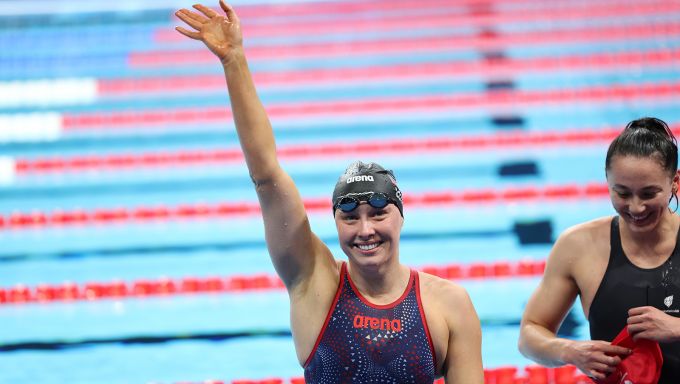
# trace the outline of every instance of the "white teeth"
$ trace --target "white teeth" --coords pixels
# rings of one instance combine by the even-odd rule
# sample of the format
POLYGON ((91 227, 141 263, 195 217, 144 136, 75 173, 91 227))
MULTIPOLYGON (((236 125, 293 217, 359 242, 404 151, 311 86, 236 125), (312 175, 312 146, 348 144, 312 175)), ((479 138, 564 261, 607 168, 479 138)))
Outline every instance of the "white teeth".
POLYGON ((645 215, 637 216, 630 214, 628 215, 635 221, 641 221, 649 217, 649 214, 645 215))
POLYGON ((366 251, 371 250, 377 247, 379 245, 376 243, 372 244, 359 244, 358 247, 362 250, 366 251))

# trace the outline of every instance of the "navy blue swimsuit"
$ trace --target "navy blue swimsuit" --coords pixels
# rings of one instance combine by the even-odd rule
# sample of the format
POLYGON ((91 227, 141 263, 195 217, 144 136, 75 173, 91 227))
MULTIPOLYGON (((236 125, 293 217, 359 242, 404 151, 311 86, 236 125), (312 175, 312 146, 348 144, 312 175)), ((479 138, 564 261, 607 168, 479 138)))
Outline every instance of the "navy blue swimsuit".
POLYGON ((322 384, 337 383, 434 383, 436 364, 433 346, 420 299, 418 273, 412 269, 407 287, 401 297, 391 304, 383 305, 376 305, 369 302, 360 294, 350 279, 345 262, 341 266, 340 282, 337 292, 315 346, 305 364, 305 383, 318 383, 322 384))

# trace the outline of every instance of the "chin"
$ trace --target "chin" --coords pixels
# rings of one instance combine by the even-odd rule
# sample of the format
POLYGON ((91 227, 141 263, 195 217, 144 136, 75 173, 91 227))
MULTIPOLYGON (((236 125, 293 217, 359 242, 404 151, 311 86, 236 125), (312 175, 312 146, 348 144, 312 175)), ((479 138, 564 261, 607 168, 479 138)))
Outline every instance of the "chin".
POLYGON ((357 253, 348 254, 348 258, 354 263, 359 266, 366 268, 380 268, 388 262, 388 259, 383 256, 380 252, 372 255, 368 255, 357 253))
POLYGON ((661 213, 655 213, 648 219, 641 223, 636 223, 629 217, 625 214, 619 216, 623 217, 630 232, 643 233, 649 232, 653 230, 657 227, 661 220, 661 213))

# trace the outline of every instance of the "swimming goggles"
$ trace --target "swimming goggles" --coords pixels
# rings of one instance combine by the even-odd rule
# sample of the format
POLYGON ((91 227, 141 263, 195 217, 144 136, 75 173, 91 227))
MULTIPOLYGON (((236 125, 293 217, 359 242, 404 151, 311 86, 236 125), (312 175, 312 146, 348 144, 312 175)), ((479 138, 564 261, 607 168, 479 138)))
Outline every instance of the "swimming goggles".
POLYGON ((367 202, 371 207, 379 209, 386 207, 391 201, 386 194, 379 192, 369 192, 366 193, 347 195, 339 199, 338 203, 336 203, 335 208, 347 213, 352 211, 358 207, 361 202, 367 202), (359 196, 369 196, 366 198, 359 198, 359 196))

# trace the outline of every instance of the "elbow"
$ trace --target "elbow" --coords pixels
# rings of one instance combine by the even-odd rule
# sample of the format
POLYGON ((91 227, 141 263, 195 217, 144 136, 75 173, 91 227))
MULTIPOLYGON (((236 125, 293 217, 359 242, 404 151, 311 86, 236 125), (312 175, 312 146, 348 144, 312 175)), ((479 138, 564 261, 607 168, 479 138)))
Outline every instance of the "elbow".
POLYGON ((554 334, 542 325, 523 321, 520 327, 520 334, 518 340, 518 350, 523 356, 541 365, 548 367, 556 367, 566 364, 562 357, 563 345, 560 341, 555 339, 554 334))
POLYGON ((260 190, 268 185, 273 183, 272 180, 274 179, 271 177, 267 177, 263 175, 250 172, 249 175, 252 183, 256 190, 260 190))
POLYGON ((259 191, 271 185, 276 186, 276 178, 277 173, 275 169, 263 169, 258 171, 250 170, 249 176, 256 190, 259 191))
POLYGON ((520 332, 518 340, 517 347, 520 353, 525 357, 529 358, 528 352, 528 348, 525 331, 524 330, 524 325, 520 326, 520 332))
POLYGON ((531 322, 526 319, 523 319, 520 325, 519 336, 517 346, 520 353, 525 357, 530 359, 535 360, 535 340, 536 333, 535 324, 531 322))
POLYGON ((276 162, 271 164, 261 165, 257 167, 249 166, 249 176, 255 188, 258 190, 269 185, 275 184, 275 180, 278 174, 281 169, 276 162))

